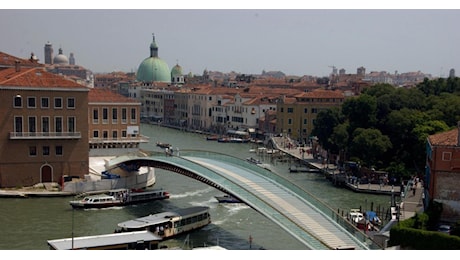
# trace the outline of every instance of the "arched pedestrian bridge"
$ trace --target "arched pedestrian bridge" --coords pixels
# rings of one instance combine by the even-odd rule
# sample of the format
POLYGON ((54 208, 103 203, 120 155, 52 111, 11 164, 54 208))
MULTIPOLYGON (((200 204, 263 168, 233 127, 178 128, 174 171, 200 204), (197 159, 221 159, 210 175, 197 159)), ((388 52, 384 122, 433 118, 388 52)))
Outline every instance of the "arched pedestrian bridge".
POLYGON ((302 243, 309 249, 321 250, 336 249, 381 249, 375 243, 355 227, 332 210, 323 204, 306 191, 270 171, 241 159, 218 153, 202 151, 181 151, 179 156, 168 156, 163 153, 149 152, 143 155, 127 155, 115 158, 109 162, 109 169, 120 164, 155 167, 181 174, 200 181, 239 199, 274 222, 302 243))

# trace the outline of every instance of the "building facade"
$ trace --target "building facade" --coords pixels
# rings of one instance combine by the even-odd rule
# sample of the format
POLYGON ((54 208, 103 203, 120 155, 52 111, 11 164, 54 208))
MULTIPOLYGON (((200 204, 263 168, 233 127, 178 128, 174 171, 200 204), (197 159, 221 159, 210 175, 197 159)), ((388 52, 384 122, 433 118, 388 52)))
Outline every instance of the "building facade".
POLYGON ((428 205, 428 202, 432 200, 443 204, 442 218, 445 220, 457 220, 460 216, 460 135, 460 123, 457 128, 449 131, 432 135, 427 138, 427 142, 426 153, 427 157, 425 171, 425 181, 424 185, 425 191, 425 198, 424 205, 428 205))
POLYGON ((90 156, 101 156, 125 154, 139 150, 140 143, 148 143, 148 138, 140 134, 140 115, 141 103, 135 100, 123 96, 106 89, 94 88, 89 91, 88 114, 89 112, 88 124, 90 156))
POLYGON ((88 88, 55 74, 47 72, 42 68, 22 68, 18 62, 15 68, 0 70, 0 112, 2 116, 2 124, 0 132, 0 187, 19 187, 32 185, 45 182, 59 182, 66 175, 83 177, 88 171, 88 88))
POLYGON ((320 89, 302 93, 290 98, 282 97, 277 104, 277 115, 276 124, 277 128, 276 132, 288 135, 293 139, 301 143, 308 143, 311 136, 311 133, 314 127, 314 122, 318 113, 323 110, 326 110, 333 107, 340 106, 345 100, 344 94, 340 91, 325 90, 320 89))

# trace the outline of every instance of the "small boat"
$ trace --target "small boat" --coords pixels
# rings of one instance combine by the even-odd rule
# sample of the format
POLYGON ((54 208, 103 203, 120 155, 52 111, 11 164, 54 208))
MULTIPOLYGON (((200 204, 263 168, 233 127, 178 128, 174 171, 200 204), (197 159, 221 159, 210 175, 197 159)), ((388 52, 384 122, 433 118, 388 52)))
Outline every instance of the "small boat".
POLYGON ((246 162, 247 161, 253 164, 259 164, 263 163, 259 160, 252 157, 248 157, 250 158, 246 158, 246 162))
POLYGON ((130 232, 143 230, 147 230, 164 239, 170 238, 175 236, 201 228, 211 223, 211 218, 209 212, 209 207, 203 206, 195 206, 174 211, 170 211, 154 214, 131 220, 119 223, 117 227, 122 228, 116 232, 130 232))
POLYGON ((211 136, 207 136, 206 139, 206 140, 211 141, 217 141, 219 138, 219 136, 215 135, 209 135, 211 136))
POLYGON ((157 141, 156 145, 161 148, 169 148, 172 146, 170 144, 158 142, 157 141))
POLYGON ((150 201, 168 199, 170 195, 169 193, 161 189, 149 190, 139 190, 121 189, 116 190, 111 190, 106 193, 102 194, 98 194, 86 196, 81 200, 70 201, 70 205, 74 208, 104 208, 118 206, 122 206, 146 202, 150 201))
POLYGON ((222 138, 218 138, 217 141, 221 143, 248 143, 249 141, 249 139, 245 139, 232 137, 220 137, 222 138))
POLYGON ((381 219, 377 216, 376 212, 372 211, 366 211, 366 212, 365 216, 366 220, 370 221, 374 226, 381 226, 382 224, 382 223, 381 219))
POLYGON ((218 201, 220 203, 240 203, 242 202, 238 199, 230 195, 226 194, 225 195, 219 196, 215 196, 215 197, 218 201))
POLYGON ((313 169, 305 166, 290 166, 289 168, 289 172, 294 173, 301 172, 305 172, 317 173, 321 172, 317 169, 313 169))

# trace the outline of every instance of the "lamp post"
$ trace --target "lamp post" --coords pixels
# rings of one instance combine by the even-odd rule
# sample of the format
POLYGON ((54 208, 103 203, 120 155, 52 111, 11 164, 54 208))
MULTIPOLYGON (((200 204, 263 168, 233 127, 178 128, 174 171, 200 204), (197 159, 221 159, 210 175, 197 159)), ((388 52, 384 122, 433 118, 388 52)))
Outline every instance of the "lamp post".
POLYGON ((75 209, 73 207, 72 210, 72 236, 71 236, 72 238, 71 249, 74 249, 74 213, 75 209))

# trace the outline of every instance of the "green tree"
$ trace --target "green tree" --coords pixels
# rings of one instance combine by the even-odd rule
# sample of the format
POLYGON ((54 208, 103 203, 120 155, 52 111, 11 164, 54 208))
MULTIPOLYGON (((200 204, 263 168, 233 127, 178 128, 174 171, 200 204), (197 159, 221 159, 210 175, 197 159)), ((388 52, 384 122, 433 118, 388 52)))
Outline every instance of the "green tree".
POLYGON ((366 129, 362 128, 357 128, 353 133, 353 138, 350 147, 350 149, 356 157, 360 158, 368 167, 375 166, 381 166, 383 162, 382 162, 379 157, 392 147, 392 144, 389 138, 381 133, 380 130, 371 128, 366 129))
POLYGON ((344 116, 348 119, 351 129, 362 128, 369 128, 374 127, 377 121, 377 100, 375 97, 365 94, 363 94, 358 97, 354 97, 346 100, 342 105, 342 112, 344 116))
POLYGON ((327 150, 332 150, 337 151, 337 145, 331 142, 330 138, 333 133, 334 129, 340 122, 340 113, 339 108, 335 107, 330 109, 320 111, 317 116, 314 122, 314 127, 312 131, 312 135, 317 137, 321 146, 327 150))

